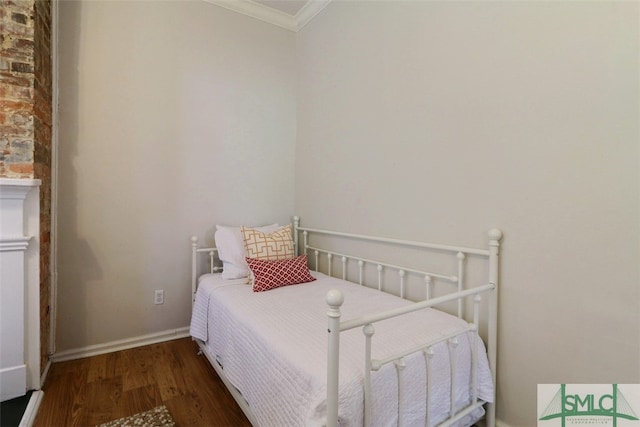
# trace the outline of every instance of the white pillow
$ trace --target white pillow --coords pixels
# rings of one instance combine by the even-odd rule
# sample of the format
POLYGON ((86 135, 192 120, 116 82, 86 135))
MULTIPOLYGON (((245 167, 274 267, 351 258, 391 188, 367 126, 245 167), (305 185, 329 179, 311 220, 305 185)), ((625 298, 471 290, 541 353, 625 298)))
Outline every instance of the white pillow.
MULTIPOLYGON (((216 247, 218 250, 218 255, 223 264, 222 279, 235 279, 247 277, 249 272, 247 263, 245 259, 246 255, 246 251, 240 227, 216 225, 216 231, 214 236, 216 247)), ((271 233, 279 228, 278 223, 255 228, 264 233, 271 233)))

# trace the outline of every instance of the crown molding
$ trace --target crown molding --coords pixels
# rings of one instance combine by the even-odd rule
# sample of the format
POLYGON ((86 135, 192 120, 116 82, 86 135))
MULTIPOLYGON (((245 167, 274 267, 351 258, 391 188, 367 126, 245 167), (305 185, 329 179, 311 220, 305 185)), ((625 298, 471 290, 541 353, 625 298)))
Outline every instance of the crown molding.
POLYGON ((213 4, 280 27, 290 31, 297 32, 309 22, 322 10, 329 4, 331 0, 313 0, 309 2, 294 16, 249 0, 202 0, 208 3, 213 4))
POLYGON ((204 0, 204 1, 254 18, 280 27, 292 31, 297 31, 297 27, 294 18, 290 15, 248 0, 204 0))
POLYGON ((321 11, 332 1, 330 0, 313 0, 306 3, 295 16, 294 18, 296 22, 297 32, 301 29, 308 23, 321 11))

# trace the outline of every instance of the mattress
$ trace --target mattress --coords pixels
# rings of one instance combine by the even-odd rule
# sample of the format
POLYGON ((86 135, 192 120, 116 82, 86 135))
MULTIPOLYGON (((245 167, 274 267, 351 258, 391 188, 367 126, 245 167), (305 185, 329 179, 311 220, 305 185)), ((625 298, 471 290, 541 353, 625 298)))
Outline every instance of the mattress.
MULTIPOLYGON (((327 323, 325 295, 331 289, 341 290, 346 298, 341 310, 342 321, 409 304, 407 300, 318 273, 312 272, 317 281, 256 293, 252 292, 245 279, 223 280, 218 273, 205 275, 199 279, 190 329, 191 335, 205 343, 209 352, 220 364, 226 377, 242 394, 260 426, 320 426, 325 424, 326 410, 327 344, 327 323)), ((372 423, 376 426, 426 425, 426 394, 429 393, 429 425, 437 425, 449 416, 451 398, 450 389, 452 363, 456 368, 454 394, 456 411, 471 403, 471 346, 476 345, 479 353, 477 390, 479 399, 492 402, 494 389, 482 339, 474 339, 475 332, 468 332, 459 338, 456 347, 444 342, 436 344, 427 369, 427 356, 421 351, 405 358, 405 367, 398 370, 393 362, 372 373, 372 423), (398 414, 399 386, 403 409, 402 415, 398 414), (427 391, 427 370, 432 387, 427 391)), ((380 359, 444 336, 467 325, 465 321, 435 309, 426 309, 396 318, 376 323, 372 352, 373 358, 380 359)), ((360 328, 341 333, 340 359, 339 424, 343 426, 363 426, 364 337, 360 328)), ((461 421, 457 425, 470 425, 484 414, 480 408, 461 421)))

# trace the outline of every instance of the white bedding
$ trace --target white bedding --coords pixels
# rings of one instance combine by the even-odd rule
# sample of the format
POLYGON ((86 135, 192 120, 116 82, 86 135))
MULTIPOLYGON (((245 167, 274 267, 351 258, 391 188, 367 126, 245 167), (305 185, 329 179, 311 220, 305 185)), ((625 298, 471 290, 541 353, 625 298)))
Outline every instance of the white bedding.
MULTIPOLYGON (((327 309, 324 296, 331 289, 339 289, 345 294, 345 301, 342 307, 342 319, 346 320, 411 303, 405 300, 318 273, 312 273, 318 280, 310 283, 284 287, 260 293, 252 292, 245 279, 223 280, 218 273, 200 277, 191 324, 191 335, 203 341, 222 366, 227 379, 243 394, 260 426, 320 426, 325 423, 326 409, 327 309)), ((425 425, 426 378, 425 355, 420 352, 406 358, 407 366, 399 373, 393 364, 385 365, 380 371, 372 373, 373 405, 371 418, 375 426, 398 426, 398 374, 402 390, 404 410, 400 425, 425 425)), ((373 357, 379 359, 398 351, 419 345, 463 327, 466 322, 432 308, 374 324, 376 331, 373 341, 373 357)), ((432 385, 429 410, 431 426, 448 418, 450 402, 450 359, 456 360, 456 407, 461 408, 470 403, 471 366, 470 349, 472 333, 467 333, 451 353, 447 343, 436 344, 430 368, 432 385)), ((340 346, 340 378, 339 417, 341 426, 363 426, 363 386, 364 340, 361 329, 342 332, 340 346)), ((479 352, 478 375, 478 399, 493 401, 493 386, 483 343, 476 339, 479 352)), ((457 424, 469 425, 484 414, 481 409, 457 424)))

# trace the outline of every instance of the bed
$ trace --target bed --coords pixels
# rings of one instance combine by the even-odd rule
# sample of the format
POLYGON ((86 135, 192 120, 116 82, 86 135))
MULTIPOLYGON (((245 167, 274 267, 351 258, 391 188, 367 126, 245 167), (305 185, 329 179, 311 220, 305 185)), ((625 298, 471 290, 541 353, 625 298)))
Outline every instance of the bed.
MULTIPOLYGON (((235 257, 247 256, 249 279, 228 262, 229 250, 223 256, 217 233, 221 230, 239 235, 236 227, 217 228, 216 247, 199 247, 197 238, 192 237, 192 278, 193 308, 190 333, 254 426, 449 426, 470 426, 485 416, 487 426, 495 426, 495 379, 496 366, 498 251, 502 233, 496 229, 490 231, 487 250, 374 237, 301 227, 299 218, 294 217, 291 228, 293 252, 275 259, 258 260, 239 250, 235 257), (439 272, 422 270, 349 254, 335 249, 332 239, 387 245, 395 251, 405 248, 451 258, 452 271, 439 272), (305 269, 293 275, 306 278, 300 283, 270 288, 275 268, 283 265, 286 270, 305 269), (488 274, 481 283, 467 287, 469 257, 482 260, 480 271, 488 274), (433 288, 438 281, 453 284, 453 291, 436 294, 433 288), (415 301, 415 285, 419 278, 424 295, 421 301, 415 301), (201 258, 209 258, 209 268, 202 275, 201 258), (486 330, 486 345, 478 332, 481 328, 486 330), (222 258, 227 274, 219 265, 222 258), (255 288, 266 283, 267 289, 255 288)), ((276 224, 260 229, 248 228, 262 239, 287 228, 276 224)))

